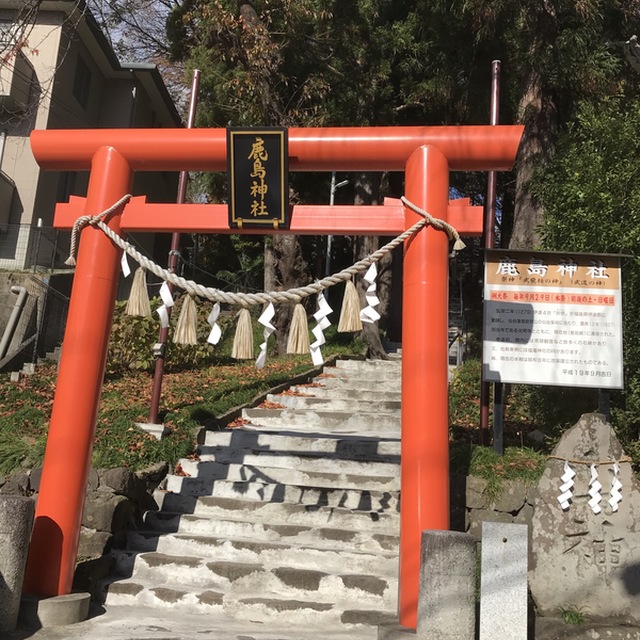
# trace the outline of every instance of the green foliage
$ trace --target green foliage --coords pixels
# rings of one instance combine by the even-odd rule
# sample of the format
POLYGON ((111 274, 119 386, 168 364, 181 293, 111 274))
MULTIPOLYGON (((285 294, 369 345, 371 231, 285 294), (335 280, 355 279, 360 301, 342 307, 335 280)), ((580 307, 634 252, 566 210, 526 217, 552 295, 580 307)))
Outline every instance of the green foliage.
MULTIPOLYGON (((125 313, 126 301, 116 303, 107 359, 106 371, 108 375, 119 375, 127 371, 152 371, 155 364, 155 358, 153 354, 153 347, 158 341, 160 326, 159 320, 155 311, 161 304, 160 298, 155 298, 150 301, 153 312, 151 317, 130 316, 125 313)), ((171 323, 165 358, 165 369, 169 371, 202 364, 213 360, 215 356, 227 355, 205 342, 211 328, 206 319, 211 309, 211 303, 198 304, 198 345, 180 345, 173 343, 171 337, 175 328, 186 293, 177 300, 172 310, 171 323)), ((218 321, 225 335, 231 323, 230 314, 225 314, 218 321)))
POLYGON ((561 619, 567 624, 576 625, 581 625, 591 620, 590 616, 586 613, 587 609, 584 607, 579 607, 575 605, 569 605, 565 607, 559 607, 558 610, 561 619))
POLYGON ((569 126, 561 137, 556 159, 536 176, 535 191, 545 207, 545 223, 542 231, 545 248, 558 250, 625 254, 633 256, 622 260, 623 306, 623 325, 626 389, 624 393, 614 395, 614 425, 625 447, 636 451, 640 425, 640 343, 637 339, 640 329, 640 261, 636 255, 640 239, 640 139, 637 134, 640 129, 640 105, 635 98, 630 100, 619 97, 605 100, 597 104, 584 104, 575 122, 569 126))

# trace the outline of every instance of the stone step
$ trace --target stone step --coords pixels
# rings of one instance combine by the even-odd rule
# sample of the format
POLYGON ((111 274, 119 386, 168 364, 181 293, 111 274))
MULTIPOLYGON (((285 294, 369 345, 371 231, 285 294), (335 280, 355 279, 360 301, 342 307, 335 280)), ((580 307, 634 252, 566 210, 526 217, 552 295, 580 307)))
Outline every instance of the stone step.
POLYGON ((333 367, 324 367, 322 373, 314 379, 320 381, 324 379, 341 378, 351 381, 371 381, 383 386, 391 382, 399 382, 401 377, 401 368, 393 362, 394 366, 384 367, 380 367, 373 369, 367 367, 349 368, 335 366, 333 367))
POLYGON ((374 390, 370 389, 358 389, 342 388, 335 386, 332 389, 325 386, 317 386, 318 383, 310 383, 303 385, 296 385, 291 387, 290 390, 293 394, 300 394, 300 397, 307 397, 340 399, 375 402, 399 402, 401 399, 401 392, 399 388, 397 391, 390 391, 378 389, 374 390))
MULTIPOLYGON (((342 507, 327 507, 277 502, 257 502, 238 499, 203 496, 192 500, 178 494, 164 493, 160 506, 162 514, 173 517, 181 514, 225 520, 242 520, 246 522, 258 522, 321 527, 327 526, 358 531, 373 531, 387 533, 398 530, 398 512, 390 509, 386 512, 368 511, 358 511, 342 507)), ((152 511, 144 517, 148 518, 152 511)), ((161 516, 158 512, 156 518, 161 516)))
POLYGON ((351 371, 365 371, 371 376, 376 376, 379 371, 387 371, 391 370, 399 372, 401 365, 397 360, 377 360, 341 359, 337 359, 333 367, 325 367, 324 369, 334 368, 339 369, 343 369, 351 371))
POLYGON ((243 483, 254 482, 277 485, 292 485, 302 487, 331 489, 335 488, 384 492, 400 491, 399 472, 388 476, 359 474, 354 471, 347 473, 337 473, 280 468, 274 467, 264 471, 253 466, 233 463, 227 464, 211 462, 202 464, 198 471, 199 476, 181 476, 171 475, 167 477, 165 489, 174 492, 184 492, 189 495, 209 495, 213 490, 214 483, 220 480, 243 483))
POLYGON ((246 501, 302 504, 306 507, 342 507, 360 511, 382 512, 399 510, 399 490, 385 491, 366 489, 347 489, 340 487, 316 487, 257 481, 236 482, 224 480, 202 480, 177 476, 169 476, 166 480, 164 488, 155 492, 156 501, 160 504, 165 504, 168 499, 177 500, 179 496, 189 503, 205 496, 239 499, 246 501))
POLYGON ((315 384, 297 387, 309 396, 287 393, 267 396, 269 401, 283 405, 285 409, 246 409, 242 415, 249 425, 207 433, 197 455, 180 460, 174 475, 169 475, 154 495, 162 510, 146 512, 142 530, 129 532, 125 551, 115 552, 118 573, 128 578, 108 585, 107 604, 160 607, 183 612, 206 613, 218 611, 243 619, 266 623, 314 625, 323 629, 370 626, 373 633, 377 624, 397 619, 400 463, 400 361, 342 361, 326 368, 315 384))
POLYGON ((282 473, 289 472, 344 474, 375 476, 390 476, 399 475, 399 467, 398 463, 377 462, 332 458, 325 458, 316 456, 284 455, 274 450, 256 453, 245 452, 242 463, 225 463, 209 460, 180 459, 180 464, 183 472, 192 477, 205 478, 211 477, 220 478, 237 477, 242 471, 233 470, 234 467, 240 467, 246 471, 254 472, 258 467, 265 476, 272 477, 278 482, 284 481, 279 473, 275 475, 275 470, 282 473))
POLYGON ((174 584, 225 593, 225 599, 249 597, 262 593, 284 599, 300 599, 308 597, 320 602, 348 604, 358 603, 371 607, 394 607, 397 599, 397 579, 347 572, 334 573, 325 569, 315 569, 295 567, 270 567, 261 562, 255 563, 236 562, 218 559, 212 560, 195 556, 173 555, 151 552, 138 555, 132 580, 138 584, 151 584, 150 580, 157 584, 174 584))
POLYGON ((178 533, 239 539, 256 539, 272 542, 284 542, 292 544, 313 546, 319 548, 332 548, 371 552, 377 550, 395 551, 398 546, 398 535, 388 535, 388 531, 397 531, 399 524, 397 520, 385 528, 379 527, 375 530, 376 536, 374 540, 370 526, 360 531, 351 529, 341 528, 332 523, 328 526, 283 523, 278 519, 275 523, 206 517, 200 515, 158 512, 146 512, 144 524, 147 531, 162 533, 178 533))
MULTIPOLYGON (((133 531, 128 533, 127 551, 137 553, 120 558, 121 562, 131 562, 135 559, 137 566, 138 558, 143 552, 156 552, 174 556, 184 555, 235 562, 254 563, 259 562, 271 567, 283 567, 300 568, 319 567, 328 572, 363 573, 388 577, 397 576, 397 544, 389 540, 389 536, 374 533, 370 535, 370 543, 371 551, 336 547, 332 542, 323 547, 296 544, 292 541, 270 541, 248 538, 240 539, 211 535, 198 535, 186 533, 165 533, 146 531, 133 531)), ((131 571, 131 566, 120 565, 119 572, 131 571)))
POLYGON ((242 414, 243 419, 250 421, 250 426, 256 427, 260 426, 283 431, 294 431, 306 433, 321 433, 362 435, 395 438, 400 438, 400 413, 352 413, 345 411, 318 411, 287 409, 261 409, 243 409, 242 414))
POLYGON ((356 377, 344 375, 340 376, 332 373, 315 377, 311 382, 312 385, 320 385, 326 388, 361 390, 374 394, 379 391, 401 393, 401 378, 399 374, 394 378, 391 377, 382 381, 375 379, 364 377, 356 377))
POLYGON ((257 453, 273 451, 308 456, 322 456, 327 458, 399 462, 400 450, 400 439, 384 439, 346 434, 337 436, 326 434, 309 435, 305 434, 288 435, 277 432, 238 427, 219 431, 208 431, 205 435, 205 444, 200 446, 198 450, 201 459, 215 459, 219 461, 242 462, 244 456, 247 451, 257 453))
POLYGON ((184 587, 173 584, 157 586, 150 588, 133 581, 111 583, 106 603, 113 605, 153 607, 196 613, 214 614, 219 612, 249 621, 263 623, 268 628, 272 625, 289 628, 293 625, 313 626, 330 629, 351 627, 355 632, 364 626, 369 627, 374 631, 379 624, 391 623, 397 616, 395 609, 383 610, 376 606, 368 609, 356 602, 353 609, 340 607, 333 603, 311 601, 308 593, 300 599, 278 598, 269 595, 262 595, 263 591, 240 598, 231 598, 218 591, 184 587))
POLYGON ((342 411, 361 412, 365 413, 373 409, 378 413, 397 413, 401 407, 401 400, 375 401, 368 399, 342 398, 328 397, 306 397, 293 395, 271 394, 267 394, 267 401, 279 404, 286 408, 290 409, 332 411, 342 411))

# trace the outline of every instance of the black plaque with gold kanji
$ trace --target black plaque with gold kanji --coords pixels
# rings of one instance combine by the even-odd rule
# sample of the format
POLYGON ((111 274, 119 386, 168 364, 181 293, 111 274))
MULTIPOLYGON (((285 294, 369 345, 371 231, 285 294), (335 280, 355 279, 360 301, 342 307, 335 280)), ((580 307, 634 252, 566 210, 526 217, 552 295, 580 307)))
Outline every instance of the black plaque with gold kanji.
POLYGON ((227 128, 227 148, 229 188, 229 227, 247 227, 289 229, 290 209, 289 205, 287 128, 227 128))

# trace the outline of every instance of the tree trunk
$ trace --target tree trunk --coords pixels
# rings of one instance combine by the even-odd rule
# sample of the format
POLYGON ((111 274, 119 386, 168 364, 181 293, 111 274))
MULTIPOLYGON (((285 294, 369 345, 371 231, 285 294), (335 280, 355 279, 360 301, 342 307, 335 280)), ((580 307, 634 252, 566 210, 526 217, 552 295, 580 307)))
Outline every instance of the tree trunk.
MULTIPOLYGON (((370 205, 378 204, 380 199, 379 190, 380 178, 377 174, 367 173, 357 174, 355 181, 355 191, 354 204, 359 205, 365 204, 370 205)), ((363 323, 362 337, 367 346, 367 357, 374 359, 388 359, 387 355, 381 341, 378 323, 363 323)), ((390 269, 391 259, 389 254, 378 263, 377 296, 381 301, 389 299, 390 269)), ((355 256, 357 262, 379 248, 379 238, 374 236, 357 236, 355 242, 355 256)), ((365 297, 366 288, 363 278, 358 278, 357 287, 362 305, 366 304, 365 297)))
POLYGON ((519 121, 526 125, 516 162, 516 184, 514 217, 509 249, 532 249, 540 245, 540 227, 543 221, 543 210, 540 202, 531 192, 530 182, 536 169, 550 160, 555 150, 555 134, 557 127, 557 114, 554 100, 544 91, 540 74, 535 71, 531 71, 519 104, 519 121))
MULTIPOLYGON (((265 291, 286 290, 300 286, 305 280, 307 272, 307 266, 302 256, 301 248, 297 237, 290 235, 273 235, 270 241, 265 241, 264 281, 265 291)), ((277 329, 276 336, 278 353, 281 355, 286 353, 287 339, 292 317, 293 305, 278 305, 278 311, 275 321, 277 329)))

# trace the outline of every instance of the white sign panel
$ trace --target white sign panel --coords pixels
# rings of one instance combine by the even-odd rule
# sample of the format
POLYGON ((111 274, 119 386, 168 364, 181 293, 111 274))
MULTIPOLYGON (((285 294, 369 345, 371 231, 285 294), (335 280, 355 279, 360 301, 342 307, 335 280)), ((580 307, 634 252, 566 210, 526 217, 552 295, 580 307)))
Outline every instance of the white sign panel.
POLYGON ((483 366, 485 381, 618 389, 623 387, 620 256, 491 250, 486 252, 485 267, 483 366))

